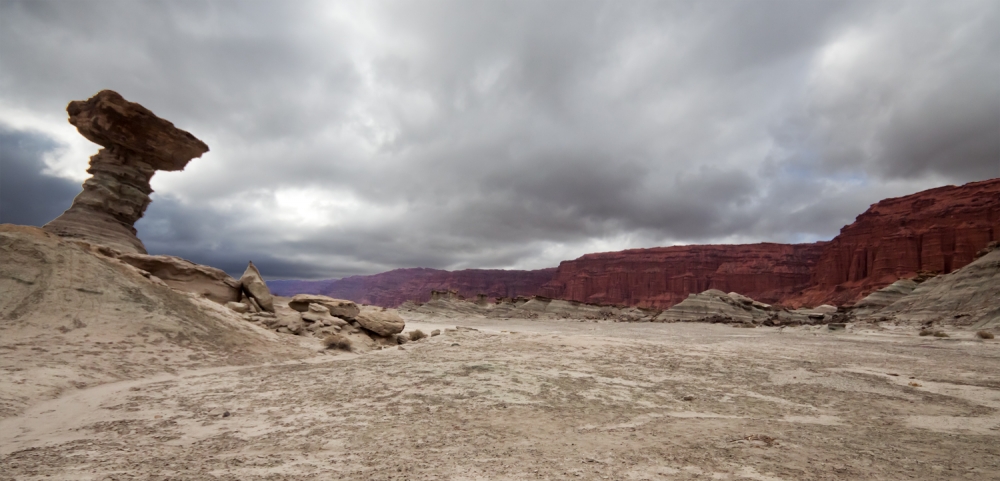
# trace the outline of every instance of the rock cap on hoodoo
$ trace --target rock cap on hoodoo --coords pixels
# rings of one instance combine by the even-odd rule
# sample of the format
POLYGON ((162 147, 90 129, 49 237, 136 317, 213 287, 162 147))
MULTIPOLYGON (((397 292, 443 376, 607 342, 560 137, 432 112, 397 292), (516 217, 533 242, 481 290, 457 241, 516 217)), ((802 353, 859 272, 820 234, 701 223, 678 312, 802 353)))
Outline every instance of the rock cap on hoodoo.
POLYGON ((98 144, 110 148, 124 148, 143 155, 144 159, 150 161, 153 169, 171 171, 182 170, 191 159, 199 157, 209 150, 208 146, 188 132, 177 128, 170 122, 160 118, 141 105, 126 100, 117 92, 110 90, 103 90, 86 101, 73 101, 68 104, 69 122, 77 128, 81 135, 98 144))

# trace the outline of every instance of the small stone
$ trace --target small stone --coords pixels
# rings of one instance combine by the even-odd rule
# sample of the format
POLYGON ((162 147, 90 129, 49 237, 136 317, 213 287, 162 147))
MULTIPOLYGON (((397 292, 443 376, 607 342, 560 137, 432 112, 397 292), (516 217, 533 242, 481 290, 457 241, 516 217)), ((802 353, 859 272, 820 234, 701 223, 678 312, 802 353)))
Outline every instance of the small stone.
POLYGON ((234 301, 230 301, 225 304, 226 307, 238 313, 243 314, 248 312, 249 308, 246 304, 234 301))
POLYGON ((460 345, 457 343, 453 343, 452 342, 451 347, 457 347, 460 345))
POLYGON ((692 401, 696 398, 692 395, 686 395, 682 397, 683 402, 684 401, 692 401))
POLYGON ((430 336, 435 337, 433 336, 437 336, 441 334, 441 331, 437 329, 436 329, 432 331, 431 330, 430 336))
POLYGON ((407 350, 401 345, 396 348, 399 350, 407 350))
POLYGON ((222 415, 223 418, 229 417, 231 415, 229 411, 225 411, 222 415))

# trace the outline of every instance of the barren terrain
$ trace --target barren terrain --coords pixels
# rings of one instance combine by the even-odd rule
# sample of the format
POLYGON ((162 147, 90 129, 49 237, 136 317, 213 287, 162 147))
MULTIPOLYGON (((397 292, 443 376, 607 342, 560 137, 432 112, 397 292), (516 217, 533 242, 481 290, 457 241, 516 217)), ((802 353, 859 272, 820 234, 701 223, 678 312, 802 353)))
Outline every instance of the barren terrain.
MULTIPOLYGON (((405 346, 363 354, 321 354, 302 360, 255 365, 193 369, 71 390, 0 420, 0 479, 229 479, 233 480, 364 479, 718 479, 787 480, 810 479, 1000 479, 1000 344, 957 331, 945 339, 918 337, 915 329, 829 331, 825 327, 743 329, 707 324, 642 324, 560 321, 448 320, 449 325, 410 321, 408 330, 468 326, 405 346)), ((38 354, 30 349, 3 349, 6 364, 38 354)))

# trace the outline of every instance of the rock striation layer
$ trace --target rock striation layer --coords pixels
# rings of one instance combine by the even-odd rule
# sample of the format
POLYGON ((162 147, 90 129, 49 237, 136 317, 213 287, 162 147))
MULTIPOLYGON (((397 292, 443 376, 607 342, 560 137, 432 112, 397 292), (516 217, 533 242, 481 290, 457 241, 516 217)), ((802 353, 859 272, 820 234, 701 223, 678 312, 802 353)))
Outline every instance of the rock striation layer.
POLYGON ((73 101, 68 105, 69 121, 84 137, 104 147, 90 161, 88 172, 93 176, 84 182, 82 192, 75 198, 71 207, 61 215, 44 226, 44 229, 57 235, 111 247, 122 252, 147 254, 143 244, 136 236, 134 223, 141 218, 150 202, 150 179, 157 170, 174 171, 182 170, 191 159, 198 157, 208 151, 208 146, 187 132, 177 128, 170 122, 160 118, 139 104, 128 101, 114 91, 105 89, 86 101, 73 101))
POLYGON ((618 252, 587 254, 575 260, 562 262, 552 280, 541 289, 540 295, 589 303, 667 308, 685 299, 688 295, 708 290, 735 291, 764 302, 773 303, 809 287, 813 268, 820 256, 825 243, 791 245, 770 243, 743 245, 698 245, 629 250, 618 252))
POLYGON ((882 309, 872 313, 859 312, 857 318, 864 320, 882 321, 886 320, 913 324, 918 323, 932 324, 936 323, 975 328, 1000 328, 1000 248, 995 248, 964 267, 949 274, 937 276, 917 285, 911 292, 882 309))

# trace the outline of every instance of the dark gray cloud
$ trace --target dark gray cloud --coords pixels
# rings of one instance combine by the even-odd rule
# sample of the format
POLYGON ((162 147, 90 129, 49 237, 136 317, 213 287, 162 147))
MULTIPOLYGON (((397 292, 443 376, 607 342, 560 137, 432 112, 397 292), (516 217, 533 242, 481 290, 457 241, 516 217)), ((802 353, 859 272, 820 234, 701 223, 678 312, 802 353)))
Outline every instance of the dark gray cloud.
MULTIPOLYGON (((831 237, 875 200, 936 186, 1000 176, 1000 33, 1000 4, 986 0, 945 2, 847 2, 843 1, 669 2, 4 2, 0 10, 0 120, 46 132, 56 143, 76 142, 63 112, 66 102, 110 87, 204 139, 213 150, 181 172, 156 174, 154 202, 137 228, 151 251, 184 256, 236 272, 251 258, 272 277, 334 277, 406 267, 465 268, 540 268, 592 251, 684 243, 817 240, 831 237)), ((49 161, 53 169, 80 182, 86 164, 86 142, 49 161)))
POLYGON ((79 184, 56 176, 46 174, 45 154, 57 150, 60 146, 44 135, 36 132, 15 130, 0 123, 0 223, 41 226, 58 216, 70 206, 73 199, 80 190, 79 184))

